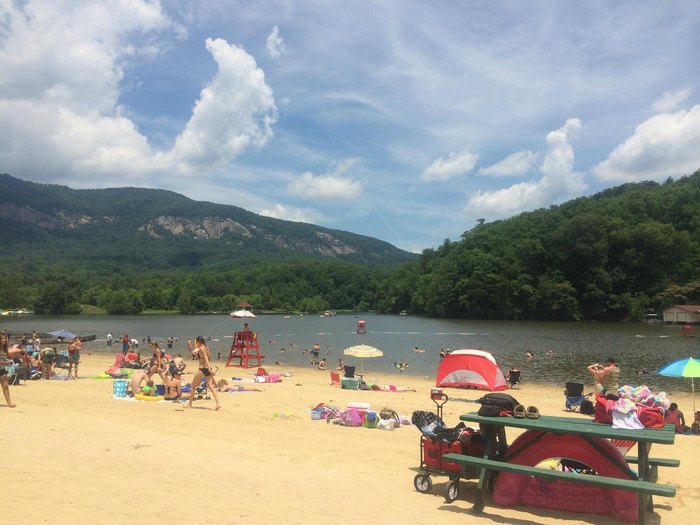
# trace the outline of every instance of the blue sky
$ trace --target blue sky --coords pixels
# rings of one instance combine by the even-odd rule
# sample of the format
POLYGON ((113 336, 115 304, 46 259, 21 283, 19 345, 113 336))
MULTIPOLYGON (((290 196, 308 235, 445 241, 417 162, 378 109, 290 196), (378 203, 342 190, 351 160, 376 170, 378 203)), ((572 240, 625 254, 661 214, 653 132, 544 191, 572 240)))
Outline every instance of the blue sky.
POLYGON ((171 189, 195 199, 240 206, 256 213, 374 236, 411 252, 438 246, 445 238, 456 239, 480 219, 490 221, 562 202, 626 182, 675 178, 700 170, 700 10, 696 1, 559 2, 395 1, 159 1, 0 0, 0 170, 22 179, 85 188, 129 186, 171 189))

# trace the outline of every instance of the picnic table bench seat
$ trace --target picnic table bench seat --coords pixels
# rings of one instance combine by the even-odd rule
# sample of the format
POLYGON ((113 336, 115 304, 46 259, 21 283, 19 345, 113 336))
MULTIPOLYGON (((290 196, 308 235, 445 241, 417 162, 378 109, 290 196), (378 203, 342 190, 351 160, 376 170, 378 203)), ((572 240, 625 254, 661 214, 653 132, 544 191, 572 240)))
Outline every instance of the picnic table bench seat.
POLYGON ((581 474, 515 464, 478 457, 452 453, 444 455, 445 460, 461 464, 489 470, 504 471, 548 479, 580 483, 612 489, 616 489, 659 496, 672 497, 676 495, 676 487, 672 485, 662 484, 648 481, 616 478, 603 476, 581 474))

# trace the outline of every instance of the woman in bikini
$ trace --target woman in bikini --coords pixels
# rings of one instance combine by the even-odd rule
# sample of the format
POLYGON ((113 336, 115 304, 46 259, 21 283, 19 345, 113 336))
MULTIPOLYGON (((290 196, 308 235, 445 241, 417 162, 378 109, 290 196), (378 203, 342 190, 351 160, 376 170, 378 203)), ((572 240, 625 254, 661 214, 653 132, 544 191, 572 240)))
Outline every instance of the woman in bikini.
POLYGON ((153 375, 157 373, 160 377, 163 383, 165 383, 164 371, 165 369, 165 360, 164 353, 157 343, 158 342, 152 341, 151 345, 154 350, 153 356, 150 361, 150 367, 147 374, 147 379, 150 380, 153 375))
POLYGON ((165 393, 165 399, 169 400, 174 402, 179 401, 182 395, 181 386, 181 372, 176 369, 172 373, 169 379, 167 379, 165 384, 166 388, 165 393))
POLYGON ((193 377, 188 407, 192 407, 194 397, 196 388, 204 377, 210 391, 214 397, 216 404, 215 410, 219 410, 221 406, 216 385, 214 381, 214 373, 211 366, 210 359, 210 352, 206 344, 203 336, 197 336, 196 341, 198 348, 198 352, 199 368, 193 377))
POLYGON ((12 403, 10 395, 8 376, 8 371, 3 367, 12 365, 14 362, 7 357, 9 345, 9 338, 6 332, 0 332, 0 385, 3 391, 7 406, 12 409, 17 405, 12 403))

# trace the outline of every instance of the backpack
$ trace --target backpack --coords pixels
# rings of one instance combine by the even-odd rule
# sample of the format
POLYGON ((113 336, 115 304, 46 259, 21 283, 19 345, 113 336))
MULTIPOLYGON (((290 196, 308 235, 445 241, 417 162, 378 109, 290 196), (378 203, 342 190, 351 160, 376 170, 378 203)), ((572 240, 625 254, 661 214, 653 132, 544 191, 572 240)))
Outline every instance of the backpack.
POLYGON ((589 399, 585 399, 581 402, 580 407, 580 413, 583 414, 590 415, 594 415, 595 413, 595 407, 592 401, 588 400, 589 399))
MULTIPOLYGON (((424 428, 438 420, 438 418, 436 414, 432 412, 422 411, 414 411, 411 418, 411 423, 416 426, 420 429, 424 428)), ((380 416, 383 420, 382 413, 385 411, 381 411, 380 416)))
POLYGON ((477 401, 482 404, 477 414, 484 416, 499 416, 502 411, 510 411, 512 412, 516 405, 520 404, 517 400, 508 394, 500 393, 488 393, 477 401))

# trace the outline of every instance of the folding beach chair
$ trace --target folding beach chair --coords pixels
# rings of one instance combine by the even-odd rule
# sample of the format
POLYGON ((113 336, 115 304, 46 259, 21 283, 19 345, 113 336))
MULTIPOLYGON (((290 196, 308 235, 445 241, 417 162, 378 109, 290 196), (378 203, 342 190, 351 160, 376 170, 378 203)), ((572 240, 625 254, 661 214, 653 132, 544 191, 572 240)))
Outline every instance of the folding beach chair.
POLYGON ((355 371, 356 367, 354 366, 345 365, 344 368, 344 377, 346 378, 350 378, 350 379, 355 377, 355 371))
POLYGON ((332 386, 336 386, 340 387, 341 386, 340 373, 338 372, 330 371, 331 383, 332 386))
POLYGON ((511 389, 519 388, 521 377, 521 370, 510 370, 507 375, 508 382, 511 389))
POLYGON ((584 383, 568 382, 565 385, 564 396, 565 394, 565 407, 567 411, 580 411, 581 405, 586 398, 593 393, 583 395, 584 383))

